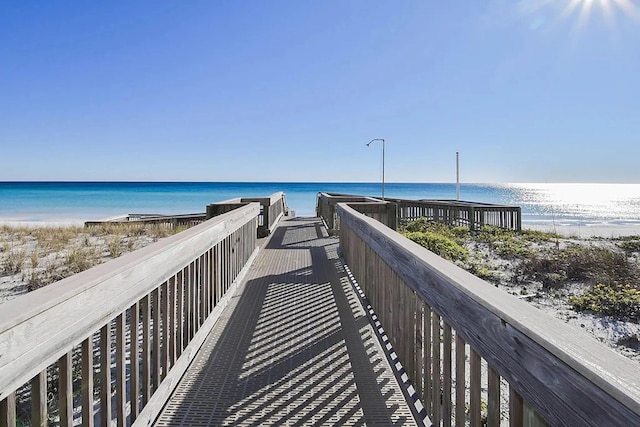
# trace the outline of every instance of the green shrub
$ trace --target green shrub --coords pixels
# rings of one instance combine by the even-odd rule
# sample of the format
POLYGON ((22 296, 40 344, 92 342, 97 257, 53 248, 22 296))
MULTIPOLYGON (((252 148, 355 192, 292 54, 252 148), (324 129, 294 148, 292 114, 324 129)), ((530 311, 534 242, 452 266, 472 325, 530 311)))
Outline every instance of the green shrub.
POLYGON ((635 320, 640 320, 640 290, 630 285, 614 286, 599 284, 594 286, 582 295, 569 297, 569 304, 577 311, 591 311, 597 314, 628 318, 635 320))
POLYGON ((438 255, 446 259, 453 261, 466 261, 468 257, 468 250, 449 238, 432 232, 407 232, 403 234, 408 238, 438 255))
POLYGON ((632 283, 637 281, 640 276, 640 270, 637 264, 631 262, 624 253, 594 246, 572 246, 565 249, 542 251, 525 258, 522 263, 522 268, 525 275, 534 279, 539 280, 546 286, 554 286, 566 281, 587 281, 593 283, 603 283, 614 286, 624 283, 632 283))
POLYGON ((640 252, 640 240, 625 240, 618 244, 618 248, 619 247, 627 252, 640 252))

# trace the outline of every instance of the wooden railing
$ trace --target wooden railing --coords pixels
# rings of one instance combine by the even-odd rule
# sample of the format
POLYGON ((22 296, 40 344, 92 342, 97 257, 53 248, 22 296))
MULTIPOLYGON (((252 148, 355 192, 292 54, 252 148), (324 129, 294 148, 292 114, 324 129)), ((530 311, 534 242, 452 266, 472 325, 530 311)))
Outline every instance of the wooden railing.
POLYGON ((45 425, 49 422, 67 426, 75 424, 110 426, 113 420, 120 426, 132 424, 147 425, 153 422, 228 301, 256 250, 256 222, 260 206, 254 202, 149 246, 20 297, 0 306, 0 426, 45 425))
POLYGON ((249 203, 259 202, 261 208, 258 218, 258 236, 263 237, 269 235, 277 223, 283 216, 288 214, 288 209, 284 192, 277 192, 268 197, 260 198, 235 198, 211 204, 206 207, 206 219, 211 218, 222 213, 228 212, 249 203))
POLYGON ((434 425, 480 426, 485 420, 488 426, 498 426, 507 419, 511 426, 534 425, 597 426, 640 426, 640 371, 637 364, 619 355, 595 340, 463 270, 414 243, 380 223, 357 212, 346 204, 338 204, 337 211, 340 218, 340 248, 349 268, 366 295, 415 387, 434 425), (501 388, 501 381, 508 385, 508 390, 501 388))
POLYGON ((318 217, 322 218, 326 225, 329 231, 333 232, 340 229, 339 218, 336 211, 336 205, 339 203, 348 203, 360 212, 377 220, 395 229, 396 221, 395 207, 391 204, 372 197, 331 194, 322 192, 317 195, 316 213, 318 217))
POLYGON ((339 219, 336 214, 336 203, 348 203, 356 210, 368 216, 373 217, 391 228, 396 229, 399 224, 404 224, 423 217, 428 220, 441 222, 454 226, 467 226, 474 230, 478 230, 487 225, 519 231, 521 230, 521 207, 451 200, 413 200, 389 198, 383 200, 371 197, 322 193, 318 193, 316 211, 318 216, 322 218, 331 232, 339 229, 339 219))
POLYGON ((86 221, 84 224, 85 227, 90 227, 114 225, 121 225, 145 227, 150 226, 154 226, 172 229, 178 227, 190 227, 202 223, 206 218, 206 213, 195 213, 193 214, 167 215, 155 214, 130 214, 120 217, 112 218, 107 220, 95 221, 86 221))
POLYGON ((420 200, 388 199, 397 205, 398 221, 402 223, 406 223, 423 217, 432 221, 443 222, 453 226, 467 226, 476 231, 487 225, 518 231, 522 230, 521 215, 521 208, 514 206, 506 206, 473 202, 450 200, 420 200))

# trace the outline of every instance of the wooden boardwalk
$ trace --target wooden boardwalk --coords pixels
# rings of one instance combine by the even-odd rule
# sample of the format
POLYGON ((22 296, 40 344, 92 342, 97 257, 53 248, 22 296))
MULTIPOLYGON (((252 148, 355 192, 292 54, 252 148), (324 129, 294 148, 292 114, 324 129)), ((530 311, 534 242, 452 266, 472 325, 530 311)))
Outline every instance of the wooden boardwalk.
POLYGON ((281 222, 256 258, 245 279, 176 389, 156 422, 157 426, 247 425, 416 425, 411 411, 363 308, 348 279, 337 255, 338 239, 329 236, 319 220, 295 218, 281 222))

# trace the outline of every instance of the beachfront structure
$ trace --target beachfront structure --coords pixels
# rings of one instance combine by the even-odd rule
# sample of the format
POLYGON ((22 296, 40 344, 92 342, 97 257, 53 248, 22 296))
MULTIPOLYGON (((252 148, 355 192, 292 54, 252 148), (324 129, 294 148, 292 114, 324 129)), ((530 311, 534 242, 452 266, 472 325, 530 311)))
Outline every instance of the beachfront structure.
MULTIPOLYGON (((531 426, 549 425, 640 426, 640 374, 635 363, 614 353, 603 345, 474 276, 408 240, 383 223, 390 218, 388 200, 341 200, 333 205, 338 235, 331 236, 320 218, 286 217, 284 196, 274 196, 261 208, 261 202, 234 200, 208 208, 211 218, 181 233, 18 298, 0 307, 0 426, 15 426, 21 419, 40 426, 52 421, 64 425, 202 425, 365 424, 531 426), (270 237, 258 239, 259 215, 267 210, 270 237)), ((319 217, 329 224, 329 206, 319 202, 319 217)))

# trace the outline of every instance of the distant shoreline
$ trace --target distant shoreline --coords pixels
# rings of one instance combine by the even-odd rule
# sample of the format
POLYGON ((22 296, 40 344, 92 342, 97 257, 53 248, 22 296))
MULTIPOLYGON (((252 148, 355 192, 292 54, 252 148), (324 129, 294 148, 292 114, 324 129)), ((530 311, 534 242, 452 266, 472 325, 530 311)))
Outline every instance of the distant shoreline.
MULTIPOLYGON (((596 237, 607 238, 615 238, 627 236, 640 235, 640 222, 627 222, 576 224, 551 223, 546 221, 523 221, 523 228, 555 233, 568 237, 574 236, 584 238, 596 237)), ((85 221, 89 221, 96 220, 96 218, 56 218, 39 220, 10 218, 4 218, 0 217, 0 226, 19 227, 66 227, 83 226, 85 221)))

